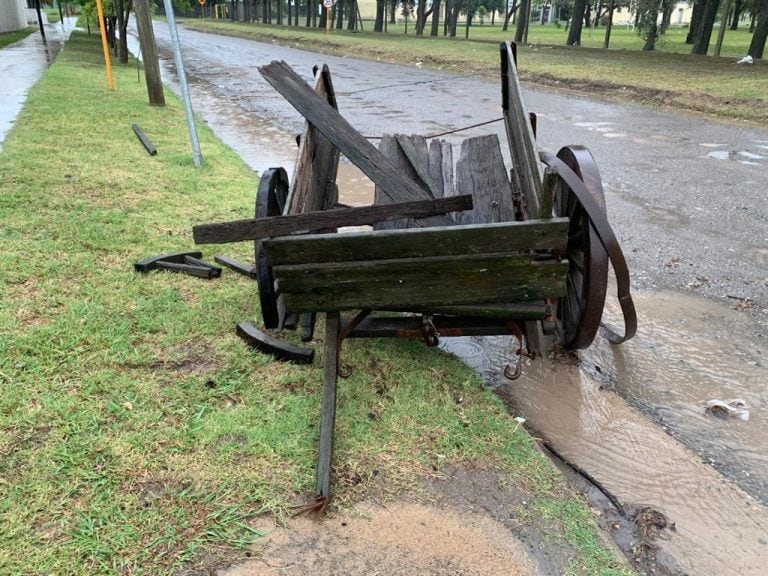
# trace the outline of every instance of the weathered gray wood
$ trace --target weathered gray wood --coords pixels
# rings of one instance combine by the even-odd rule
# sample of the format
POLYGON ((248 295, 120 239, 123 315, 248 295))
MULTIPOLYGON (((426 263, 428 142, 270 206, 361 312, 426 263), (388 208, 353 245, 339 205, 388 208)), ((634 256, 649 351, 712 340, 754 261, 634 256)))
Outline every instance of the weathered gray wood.
POLYGON ((508 222, 478 225, 452 226, 448 227, 313 235, 274 238, 264 241, 264 249, 270 265, 355 261, 364 259, 377 260, 445 256, 538 250, 565 250, 569 222, 567 218, 553 218, 547 221, 531 220, 523 222, 508 222))
MULTIPOLYGON (((380 139, 378 148, 381 153, 392 161, 397 168, 407 177, 415 182, 418 178, 418 174, 403 153, 394 135, 385 135, 380 139)), ((413 221, 403 220, 397 220, 374 224, 374 230, 391 230, 408 228, 413 225, 413 221)), ((374 193, 374 205, 382 205, 404 200, 402 199, 393 199, 389 193, 383 188, 376 183, 374 193)))
POLYGON ((434 258, 399 261, 384 261, 278 267, 274 269, 278 289, 288 311, 292 312, 361 309, 410 309, 414 307, 513 302, 561 296, 564 291, 567 263, 555 261, 532 262, 528 259, 517 256, 504 255, 455 258, 434 258))
MULTIPOLYGON (((349 338, 367 338, 400 337, 424 339, 423 318, 411 315, 400 315, 395 317, 391 316, 370 316, 366 318, 349 333, 349 338)), ((515 328, 510 327, 510 322, 502 319, 493 318, 461 317, 437 315, 433 315, 431 319, 434 326, 441 337, 470 336, 485 336, 507 334, 515 334, 515 328)))
POLYGON ((545 167, 542 185, 541 210, 539 217, 541 219, 550 219, 553 215, 553 206, 555 189, 559 181, 557 169, 552 167, 545 167))
POLYGON ((503 99, 502 104, 505 127, 512 161, 516 175, 519 179, 525 200, 528 217, 534 217, 540 214, 540 207, 542 176, 542 170, 528 113, 525 106, 518 74, 510 43, 506 42, 501 44, 501 74, 503 99))
POLYGON ((197 244, 226 243, 248 240, 256 240, 301 232, 334 228, 343 226, 368 225, 376 222, 428 216, 472 209, 472 196, 466 195, 453 197, 383 205, 333 209, 308 213, 199 225, 193 227, 193 238, 197 244))
MULTIPOLYGON (((335 202, 335 198, 328 198, 336 194, 335 183, 338 171, 339 151, 311 122, 306 122, 305 131, 300 143, 298 158, 294 170, 291 189, 286 204, 284 214, 297 214, 320 210, 335 202)), ((329 69, 324 66, 317 78, 315 92, 336 110, 338 108, 329 69)))
POLYGON ((323 385, 321 405, 321 416, 320 435, 316 481, 316 494, 327 501, 330 497, 331 474, 334 444, 334 435, 336 404, 336 396, 338 357, 338 339, 340 320, 339 314, 335 312, 326 314, 325 341, 323 363, 323 385))
POLYGON ((510 185, 503 159, 498 138, 495 134, 491 134, 468 139, 462 142, 460 157, 456 167, 456 190, 458 194, 472 194, 474 210, 465 212, 456 217, 459 222, 465 224, 477 224, 510 221, 514 220, 514 209, 510 185))
MULTIPOLYGON (((364 137, 358 132, 331 106, 308 86, 304 81, 286 62, 275 62, 259 68, 260 74, 281 94, 314 126, 344 154, 351 162, 357 166, 392 200, 414 201, 424 199, 424 192, 419 185, 403 175, 391 161, 382 154, 364 137)), ((427 225, 434 225, 438 223, 448 224, 451 220, 447 215, 432 219, 427 225)))
POLYGON ((428 154, 428 167, 430 176, 435 183, 436 187, 435 194, 436 197, 449 197, 455 195, 452 147, 450 143, 443 140, 433 140, 430 142, 428 154))
POLYGON ((400 148, 415 172, 418 176, 418 181, 427 192, 431 198, 440 197, 436 192, 436 186, 429 172, 429 168, 428 151, 425 137, 418 135, 412 135, 396 134, 395 138, 400 148))

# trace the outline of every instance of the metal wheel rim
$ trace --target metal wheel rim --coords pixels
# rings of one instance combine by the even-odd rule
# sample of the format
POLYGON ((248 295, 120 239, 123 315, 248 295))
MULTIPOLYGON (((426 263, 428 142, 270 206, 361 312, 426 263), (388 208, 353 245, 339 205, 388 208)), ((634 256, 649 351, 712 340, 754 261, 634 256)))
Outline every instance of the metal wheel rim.
MULTIPOLYGON (((569 264, 566 280, 566 294, 558 299, 556 316, 560 338, 564 347, 570 350, 586 348, 592 343, 600 325, 606 296, 609 258, 585 211, 568 185, 561 178, 556 186, 553 207, 556 216, 567 216, 570 221, 566 254, 569 264)), ((582 180, 592 196, 605 213, 605 201, 599 170, 590 152, 583 146, 569 146, 561 149, 557 154, 582 180)))
MULTIPOLYGON (((282 167, 269 169, 262 174, 256 196, 255 211, 255 217, 259 218, 282 215, 289 191, 289 183, 287 173, 282 167)), ((261 241, 255 241, 254 246, 256 271, 260 304, 265 328, 274 329, 279 326, 279 315, 272 271, 267 262, 261 241)))

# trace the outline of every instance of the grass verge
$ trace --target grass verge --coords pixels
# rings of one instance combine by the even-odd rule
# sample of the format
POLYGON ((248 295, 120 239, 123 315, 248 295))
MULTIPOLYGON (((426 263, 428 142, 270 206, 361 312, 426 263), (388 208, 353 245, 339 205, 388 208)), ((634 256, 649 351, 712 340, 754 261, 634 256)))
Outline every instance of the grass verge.
MULTIPOLYGON (((720 58, 668 52, 646 52, 631 50, 605 50, 594 48, 532 43, 519 48, 520 75, 527 82, 561 90, 567 90, 590 96, 680 109, 729 120, 745 121, 765 125, 768 120, 768 61, 758 61, 752 66, 736 66, 733 58, 720 58)), ((383 35, 370 32, 351 32, 336 30, 328 36, 324 30, 189 19, 183 23, 190 28, 265 41, 275 41, 298 48, 337 55, 346 55, 406 65, 423 65, 457 74, 479 74, 496 81, 498 75, 498 42, 509 39, 508 34, 486 32, 477 40, 418 37, 390 33, 383 35)), ((674 46, 685 46, 679 37, 674 46)), ((734 51, 740 53, 740 44, 734 51)))
POLYGON ((14 31, 10 32, 0 33, 0 49, 1 49, 22 39, 34 32, 37 29, 33 27, 28 27, 22 30, 14 31))
MULTIPOLYGON (((229 272, 212 282, 167 273, 135 274, 131 263, 149 255, 192 248, 192 224, 250 216, 256 179, 236 155, 200 126, 204 167, 193 168, 182 107, 170 93, 166 108, 149 107, 132 65, 115 68, 117 92, 107 91, 98 37, 75 32, 56 62, 30 93, 28 102, 0 152, 0 243, 0 383, 0 574, 175 574, 206 554, 233 559, 258 537, 253 521, 266 513, 283 519, 289 506, 312 491, 322 370, 279 363, 247 349, 233 334, 237 320, 259 317, 254 283, 229 272), (150 158, 132 133, 131 123, 138 123, 160 151, 150 158)), ((365 341, 345 344, 344 357, 356 370, 351 378, 340 385, 335 469, 337 506, 373 495, 384 497, 418 485, 419 479, 446 466, 470 463, 503 470, 535 506, 563 509, 546 521, 554 544, 567 542, 574 548, 573 574, 627 574, 626 570, 599 544, 588 511, 478 378, 457 360, 409 341, 365 341)), ((245 245, 228 248, 229 255, 248 259, 250 248, 245 245)))

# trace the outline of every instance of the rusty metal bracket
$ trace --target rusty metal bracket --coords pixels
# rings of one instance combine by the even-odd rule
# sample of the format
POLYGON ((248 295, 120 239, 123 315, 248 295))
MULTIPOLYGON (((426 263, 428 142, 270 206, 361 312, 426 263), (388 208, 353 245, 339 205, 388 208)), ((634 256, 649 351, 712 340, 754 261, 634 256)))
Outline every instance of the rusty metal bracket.
POLYGON ((504 367, 503 374, 507 379, 512 380, 519 378, 522 372, 522 357, 525 356, 531 359, 536 359, 536 353, 531 351, 525 346, 526 350, 523 351, 524 346, 527 342, 520 327, 515 322, 510 322, 509 325, 513 333, 513 336, 518 340, 519 346, 515 352, 516 360, 513 368, 511 364, 504 367))
POLYGON ((436 329, 431 315, 422 315, 422 330, 425 343, 428 347, 436 347, 439 343, 439 334, 436 329))
POLYGON ((348 378, 352 373, 352 369, 349 365, 341 364, 341 352, 343 340, 349 336, 359 324, 365 320, 373 311, 369 310, 362 310, 347 322, 339 333, 337 341, 338 346, 337 363, 336 371, 338 376, 342 378, 348 378))

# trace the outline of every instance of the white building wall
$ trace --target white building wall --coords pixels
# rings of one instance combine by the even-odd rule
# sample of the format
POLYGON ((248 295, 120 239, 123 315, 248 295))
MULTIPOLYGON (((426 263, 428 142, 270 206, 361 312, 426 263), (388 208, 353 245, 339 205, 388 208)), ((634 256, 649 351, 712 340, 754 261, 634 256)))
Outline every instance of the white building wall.
POLYGON ((26 6, 24 0, 0 0, 0 32, 9 32, 27 28, 26 6))

